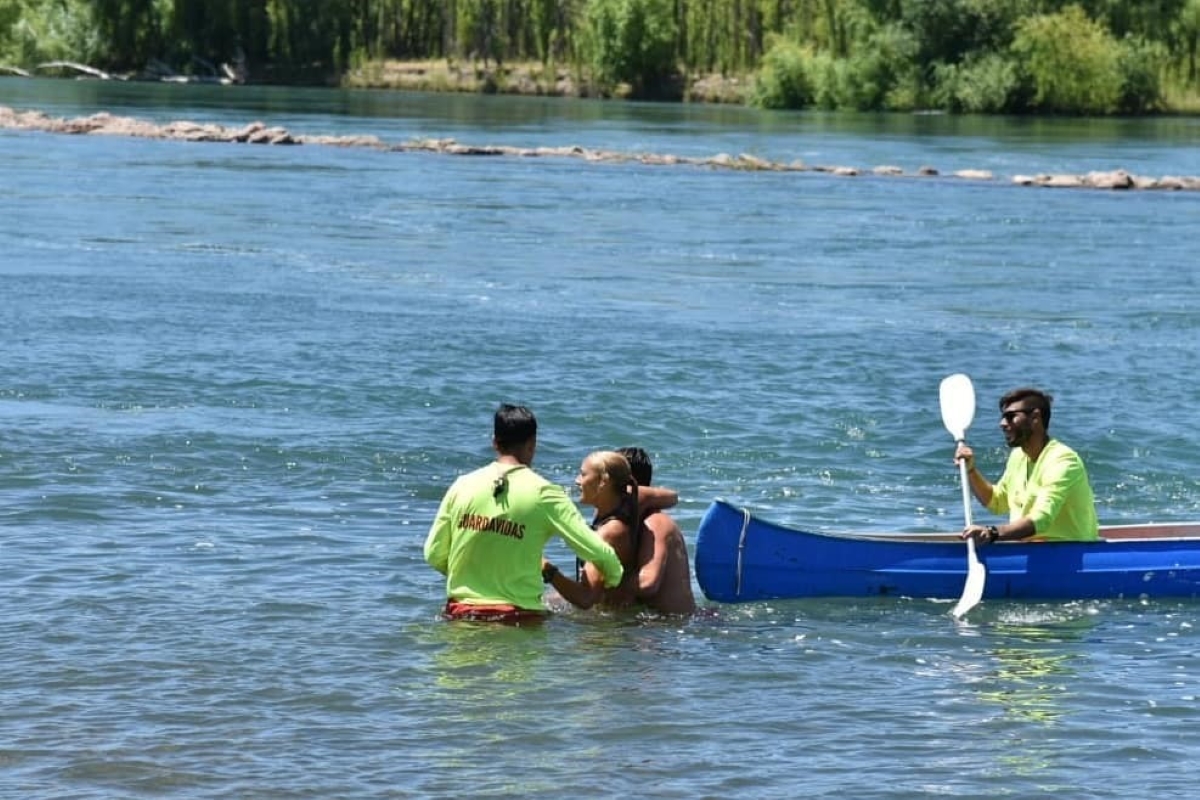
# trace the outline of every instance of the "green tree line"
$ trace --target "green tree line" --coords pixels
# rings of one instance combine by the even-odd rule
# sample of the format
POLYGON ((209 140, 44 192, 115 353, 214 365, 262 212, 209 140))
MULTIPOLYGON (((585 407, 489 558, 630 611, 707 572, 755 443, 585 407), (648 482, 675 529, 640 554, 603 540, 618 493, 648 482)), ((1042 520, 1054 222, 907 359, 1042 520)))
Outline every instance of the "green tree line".
POLYGON ((442 59, 489 63, 535 62, 566 68, 601 93, 625 86, 637 97, 677 97, 689 78, 701 75, 754 76, 748 101, 770 108, 941 109, 966 112, 1141 113, 1185 106, 1200 98, 1196 56, 1200 39, 1200 0, 354 0, 0 0, 0 66, 29 68, 58 58, 79 61, 111 71, 138 71, 156 59, 186 73, 198 65, 243 60, 253 81, 336 81, 345 71, 374 61, 442 59))

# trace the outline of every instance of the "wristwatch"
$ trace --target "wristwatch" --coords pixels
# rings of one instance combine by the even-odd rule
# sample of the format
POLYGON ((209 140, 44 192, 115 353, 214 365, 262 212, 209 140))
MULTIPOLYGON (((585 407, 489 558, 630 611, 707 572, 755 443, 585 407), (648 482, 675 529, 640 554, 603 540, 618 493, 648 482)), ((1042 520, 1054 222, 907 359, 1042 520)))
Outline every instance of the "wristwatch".
POLYGON ((998 540, 999 536, 999 531, 997 527, 993 525, 989 525, 991 526, 987 526, 986 531, 989 538, 989 542, 993 543, 998 540))
POLYGON ((559 569, 553 563, 547 563, 542 569, 542 579, 544 584, 551 584, 555 576, 561 574, 559 569))

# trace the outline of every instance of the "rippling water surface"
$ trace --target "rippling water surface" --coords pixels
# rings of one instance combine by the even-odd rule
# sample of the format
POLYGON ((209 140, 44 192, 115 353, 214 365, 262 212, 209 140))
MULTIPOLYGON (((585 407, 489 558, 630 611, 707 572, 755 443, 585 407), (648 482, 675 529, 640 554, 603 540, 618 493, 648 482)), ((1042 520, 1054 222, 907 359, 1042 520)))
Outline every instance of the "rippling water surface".
MULTIPOLYGON (((1057 395, 1054 431, 1087 457, 1104 522, 1200 519, 1196 413, 1200 392, 1196 195, 1043 190, 957 181, 734 172, 547 159, 479 158, 317 147, 277 148, 0 132, 0 580, 6 607, 0 627, 0 794, 16 797, 274 797, 615 796, 688 797, 1192 797, 1198 772, 1198 607, 1193 601, 985 604, 962 626, 949 620, 947 597, 713 605, 688 623, 564 612, 537 631, 447 624, 436 619, 443 587, 419 551, 438 500, 452 478, 489 458, 490 414, 500 400, 530 404, 542 423, 538 469, 565 484, 589 449, 637 442, 653 453, 659 479, 682 492, 678 516, 690 539, 709 500, 721 495, 773 519, 829 530, 952 530, 962 523, 956 474, 937 406, 937 383, 949 372, 969 372, 981 403, 970 437, 993 474, 1004 459, 994 400, 1014 384, 1039 383, 1057 395)), ((150 87, 0 80, 0 104, 69 116, 104 110, 152 119, 281 124, 299 133, 374 133, 391 142, 436 135, 476 144, 569 145, 693 155, 748 152, 783 161, 1028 172, 1125 168, 1137 174, 1200 174, 1195 122, 1049 122, 764 114, 728 109, 391 94, 150 87)))

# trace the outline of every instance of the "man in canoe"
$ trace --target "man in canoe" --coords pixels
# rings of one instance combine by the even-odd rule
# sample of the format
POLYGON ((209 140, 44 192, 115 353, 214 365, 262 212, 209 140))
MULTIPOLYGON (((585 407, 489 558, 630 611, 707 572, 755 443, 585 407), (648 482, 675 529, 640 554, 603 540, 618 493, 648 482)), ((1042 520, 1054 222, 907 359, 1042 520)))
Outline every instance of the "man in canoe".
POLYGON ((531 467, 537 443, 537 423, 532 411, 522 406, 504 404, 495 412, 493 445, 498 457, 493 463, 459 477, 444 495, 423 547, 426 562, 446 576, 447 602, 444 613, 447 618, 489 620, 517 623, 541 620, 547 612, 543 604, 542 554, 547 541, 558 533, 579 557, 595 565, 596 574, 604 587, 617 587, 624 572, 616 552, 593 531, 563 489, 534 472, 531 467))
POLYGON ((1098 539, 1098 524, 1093 493, 1085 466, 1077 453, 1049 435, 1052 396, 1038 389, 1025 387, 1008 392, 999 400, 1000 416, 999 426, 1011 451, 1003 476, 994 485, 977 469, 972 448, 960 442, 955 453, 956 461, 965 460, 972 492, 993 514, 1009 514, 1009 522, 998 526, 970 525, 963 530, 963 538, 974 537, 979 544, 1010 540, 1055 541, 1093 541, 1098 539))
MULTIPOLYGON (((696 608, 691 582, 690 561, 686 543, 681 530, 675 520, 663 510, 652 508, 644 516, 638 564, 638 598, 649 607, 663 614, 693 614, 696 608)), ((617 450, 628 460, 635 479, 640 487, 649 487, 652 479, 652 463, 646 451, 639 447, 624 447, 617 450)))

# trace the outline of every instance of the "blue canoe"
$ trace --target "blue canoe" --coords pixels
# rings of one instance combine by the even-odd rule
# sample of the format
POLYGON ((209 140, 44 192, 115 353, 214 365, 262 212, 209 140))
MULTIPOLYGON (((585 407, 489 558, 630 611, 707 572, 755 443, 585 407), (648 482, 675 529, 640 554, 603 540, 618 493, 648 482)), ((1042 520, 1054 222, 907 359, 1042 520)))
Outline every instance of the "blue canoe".
MULTIPOLYGON (((890 533, 834 534, 809 532, 768 522, 722 500, 714 501, 701 521, 696 539, 695 574, 705 597, 717 602, 743 602, 785 598, 893 596, 942 599, 957 599, 963 590, 967 565, 967 546, 955 533, 890 533)), ((977 548, 979 557, 988 570, 983 599, 1072 599, 1200 596, 1200 522, 1102 526, 1100 543, 1003 542, 977 548)))

